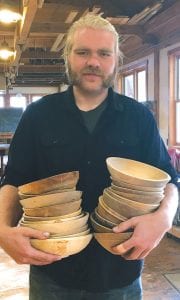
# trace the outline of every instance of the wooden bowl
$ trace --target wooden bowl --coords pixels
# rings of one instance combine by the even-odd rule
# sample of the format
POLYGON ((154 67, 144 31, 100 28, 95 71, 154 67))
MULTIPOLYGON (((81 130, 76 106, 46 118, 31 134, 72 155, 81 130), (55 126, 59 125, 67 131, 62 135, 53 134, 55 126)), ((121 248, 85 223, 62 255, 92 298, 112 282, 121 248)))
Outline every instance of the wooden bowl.
POLYGON ((165 172, 153 166, 137 161, 124 158, 116 157, 110 157, 106 159, 107 167, 112 177, 118 178, 119 181, 123 180, 122 181, 134 184, 151 187, 164 187, 170 180, 170 176, 165 172))
POLYGON ((61 221, 69 219, 74 219, 78 217, 80 217, 84 215, 84 213, 82 213, 82 208, 80 208, 80 209, 70 214, 63 215, 59 216, 58 214, 58 216, 46 217, 40 217, 28 216, 24 213, 22 217, 22 220, 30 222, 47 221, 52 221, 57 220, 61 221))
POLYGON ((106 205, 111 209, 124 216, 127 218, 129 218, 137 216, 146 214, 152 212, 158 208, 159 204, 153 204, 153 205, 132 201, 128 199, 117 196, 112 195, 106 188, 103 193, 103 200, 106 205))
POLYGON ((108 251, 112 253, 113 254, 117 254, 113 251, 112 247, 116 246, 124 242, 130 238, 132 236, 133 232, 126 232, 122 233, 94 233, 94 236, 98 243, 104 248, 108 251))
POLYGON ((95 216, 93 212, 90 216, 90 220, 93 228, 95 232, 102 232, 100 233, 104 232, 109 233, 107 232, 112 232, 112 229, 107 227, 108 226, 101 225, 95 218, 95 216))
POLYGON ((90 233, 90 229, 89 228, 81 232, 69 235, 61 236, 63 235, 55 234, 51 234, 50 236, 51 240, 53 237, 53 239, 58 238, 64 238, 68 237, 81 236, 86 235, 90 233))
POLYGON ((88 246, 91 240, 93 235, 92 234, 88 234, 88 235, 73 237, 56 238, 54 239, 52 238, 44 240, 32 239, 30 240, 33 247, 44 252, 59 255, 62 257, 65 257, 78 253, 88 246))
POLYGON ((98 213, 98 209, 96 207, 94 213, 95 221, 96 219, 98 223, 106 227, 111 228, 111 229, 117 225, 117 223, 112 222, 107 219, 103 217, 98 213))
MULTIPOLYGON (((113 190, 125 193, 131 193, 140 195, 144 196, 142 195, 148 196, 152 196, 156 195, 160 197, 160 196, 164 196, 164 189, 161 188, 159 191, 159 189, 154 191, 153 189, 152 191, 150 187, 149 189, 151 190, 147 190, 135 189, 133 188, 120 186, 116 185, 112 182, 111 187, 113 190)), ((136 188, 138 187, 136 186, 135 186, 136 188)))
POLYGON ((87 226, 87 222, 89 215, 88 213, 84 213, 86 214, 82 217, 76 219, 70 220, 59 221, 55 220, 51 222, 32 222, 26 223, 22 222, 21 221, 20 226, 27 227, 39 230, 46 232, 53 233, 57 233, 63 235, 67 235, 76 233, 81 232, 87 229, 88 225, 87 226))
POLYGON ((142 186, 133 184, 126 182, 120 181, 119 182, 117 178, 112 178, 111 176, 112 182, 112 184, 117 187, 125 188, 130 189, 134 191, 147 192, 154 192, 163 193, 164 191, 164 187, 154 187, 142 186))
POLYGON ((110 187, 111 188, 108 188, 110 192, 114 195, 114 194, 130 200, 135 201, 146 204, 159 204, 164 197, 164 195, 162 194, 159 195, 159 194, 154 193, 154 196, 152 193, 148 194, 147 193, 141 194, 132 193, 124 192, 119 191, 110 187))
POLYGON ((83 192, 75 190, 77 191, 74 191, 66 192, 49 194, 47 195, 37 196, 20 200, 21 205, 26 209, 38 208, 41 207, 53 205, 64 203, 68 203, 81 198, 83 192))
POLYGON ((25 208, 24 211, 27 216, 46 217, 58 216, 65 215, 72 213, 79 210, 82 200, 83 199, 79 199, 68 203, 64 203, 53 205, 41 207, 33 208, 25 208))
POLYGON ((103 217, 112 222, 118 225, 119 224, 121 224, 119 223, 127 220, 127 218, 122 215, 118 213, 114 210, 112 209, 108 206, 106 204, 104 201, 103 196, 100 196, 99 199, 99 201, 97 209, 98 213, 103 217))
POLYGON ((78 171, 74 171, 72 172, 62 173, 57 175, 42 179, 25 184, 18 187, 19 192, 25 194, 38 195, 44 193, 61 189, 74 188, 76 185, 79 179, 79 173, 78 171))
POLYGON ((74 188, 59 189, 53 190, 45 193, 37 194, 26 194, 19 191, 18 192, 19 198, 22 200, 28 198, 30 198, 35 197, 40 195, 41 196, 46 195, 50 195, 56 193, 71 192, 76 190, 76 187, 72 187, 74 188))

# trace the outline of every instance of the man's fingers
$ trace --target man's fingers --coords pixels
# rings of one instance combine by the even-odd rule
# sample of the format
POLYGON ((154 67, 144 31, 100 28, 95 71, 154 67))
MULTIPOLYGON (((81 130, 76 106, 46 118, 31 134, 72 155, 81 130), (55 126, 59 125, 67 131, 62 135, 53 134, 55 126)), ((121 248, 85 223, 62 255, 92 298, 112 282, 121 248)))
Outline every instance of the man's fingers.
POLYGON ((125 242, 113 247, 114 248, 112 248, 115 253, 119 255, 123 255, 132 249, 134 246, 132 238, 131 238, 125 242))
POLYGON ((28 227, 24 228, 23 226, 23 235, 26 237, 38 239, 47 239, 50 235, 50 233, 49 232, 45 232, 38 230, 30 228, 26 228, 28 227))
POLYGON ((132 249, 124 254, 123 257, 124 258, 127 260, 135 260, 140 259, 143 251, 141 250, 143 249, 137 248, 132 248, 132 249))
POLYGON ((29 264, 42 265, 49 264, 56 261, 60 260, 63 258, 59 255, 56 255, 44 252, 36 249, 32 247, 30 247, 26 253, 27 254, 23 257, 21 257, 21 261, 20 259, 19 263, 24 264, 29 264))
POLYGON ((130 229, 133 229, 135 226, 135 218, 132 218, 126 221, 121 222, 120 224, 114 227, 113 228, 113 232, 118 233, 126 231, 130 229))

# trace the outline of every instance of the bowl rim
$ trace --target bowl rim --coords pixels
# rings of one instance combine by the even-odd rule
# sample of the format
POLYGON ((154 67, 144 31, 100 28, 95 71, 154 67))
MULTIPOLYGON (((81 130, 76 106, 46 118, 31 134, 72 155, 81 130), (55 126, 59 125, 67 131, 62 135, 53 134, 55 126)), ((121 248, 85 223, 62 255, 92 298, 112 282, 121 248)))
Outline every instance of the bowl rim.
POLYGON ((121 157, 107 157, 106 160, 107 167, 112 177, 113 177, 111 173, 113 171, 120 172, 119 174, 119 178, 124 178, 125 182, 126 180, 128 181, 132 180, 135 182, 143 182, 144 185, 163 186, 167 184, 170 180, 171 179, 170 175, 166 172, 156 167, 146 163, 144 163, 140 161, 130 159, 121 157), (146 168, 150 168, 150 169, 160 173, 166 178, 162 179, 156 179, 142 178, 137 176, 133 176, 124 171, 120 171, 113 166, 112 165, 112 161, 117 161, 122 162, 120 161, 128 162, 132 163, 132 164, 146 168))

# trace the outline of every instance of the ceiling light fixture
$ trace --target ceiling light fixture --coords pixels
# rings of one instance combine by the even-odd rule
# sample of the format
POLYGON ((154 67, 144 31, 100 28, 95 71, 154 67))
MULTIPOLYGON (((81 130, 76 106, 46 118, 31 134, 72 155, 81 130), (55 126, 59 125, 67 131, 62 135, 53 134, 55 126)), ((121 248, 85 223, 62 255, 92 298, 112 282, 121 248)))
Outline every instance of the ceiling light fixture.
POLYGON ((0 22, 7 23, 7 24, 9 23, 16 22, 22 19, 22 15, 16 12, 14 12, 10 10, 6 9, 2 9, 1 11, 0 9, 0 22))
POLYGON ((7 60, 12 56, 15 54, 9 46, 7 42, 4 40, 1 45, 0 48, 0 59, 7 60))

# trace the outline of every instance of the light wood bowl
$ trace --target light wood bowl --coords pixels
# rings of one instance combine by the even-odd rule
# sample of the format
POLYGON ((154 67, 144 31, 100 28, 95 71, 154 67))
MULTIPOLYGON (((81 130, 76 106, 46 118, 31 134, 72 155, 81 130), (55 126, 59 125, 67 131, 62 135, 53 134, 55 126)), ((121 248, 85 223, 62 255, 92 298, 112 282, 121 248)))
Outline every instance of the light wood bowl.
POLYGON ((44 252, 59 255, 62 257, 65 257, 78 253, 88 246, 93 236, 92 234, 88 234, 88 235, 73 237, 68 237, 51 239, 41 240, 35 239, 31 239, 31 245, 35 248, 44 252))
POLYGON ((63 218, 59 217, 57 218, 55 217, 51 219, 44 218, 40 219, 33 220, 25 218, 22 218, 20 222, 20 223, 27 224, 33 224, 31 223, 39 224, 37 223, 41 224, 45 223, 46 225, 47 223, 51 224, 55 222, 62 222, 75 220, 80 218, 86 215, 82 212, 80 215, 67 218, 63 218))
POLYGON ((64 203, 53 205, 41 207, 33 208, 24 208, 24 211, 27 216, 42 217, 49 217, 66 215, 74 212, 79 210, 81 203, 82 199, 81 199, 67 203, 64 203))
MULTIPOLYGON (((161 187, 160 191, 157 187, 157 190, 154 191, 149 188, 151 190, 148 190, 134 189, 131 184, 131 187, 133 188, 127 187, 126 187, 115 185, 112 181, 111 186, 111 188, 114 190, 116 190, 120 192, 129 193, 133 193, 139 195, 151 196, 152 194, 152 196, 156 195, 160 197, 160 196, 164 196, 164 188, 162 189, 161 187)), ((136 186, 135 186, 136 188, 138 187, 136 186)))
POLYGON ((62 215, 66 215, 74 212, 79 210, 82 200, 83 199, 79 199, 68 203, 64 203, 53 205, 41 207, 33 208, 25 208, 24 211, 27 216, 46 217, 58 216, 62 215))
POLYGON ((19 197, 21 200, 34 197, 41 195, 40 196, 46 195, 50 195, 56 193, 71 192, 76 190, 76 187, 72 187, 74 188, 60 189, 58 189, 50 191, 45 193, 37 194, 29 194, 21 193, 18 189, 18 193, 19 197))
POLYGON ((97 209, 98 213, 103 217, 114 223, 118 225, 119 224, 121 224, 119 223, 127 220, 127 218, 121 214, 117 213, 116 211, 112 209, 108 206, 106 204, 104 201, 103 196, 100 196, 99 199, 99 201, 97 209))
POLYGON ((75 191, 66 192, 49 194, 47 195, 37 196, 20 200, 21 205, 26 209, 38 208, 41 207, 53 205, 64 203, 72 202, 72 201, 80 199, 82 195, 82 192, 77 190, 75 191))
POLYGON ((70 214, 63 215, 59 216, 58 214, 58 216, 46 217, 40 217, 28 216, 24 213, 22 217, 22 220, 25 221, 31 222, 48 221, 55 221, 53 220, 61 221, 70 219, 74 219, 80 217, 84 215, 84 213, 82 213, 82 208, 80 208, 80 209, 70 214))
POLYGON ((39 230, 46 232, 53 233, 51 234, 57 233, 63 235, 67 235, 76 233, 81 232, 87 229, 88 226, 87 223, 89 215, 88 213, 84 213, 86 214, 82 217, 76 219, 65 221, 67 220, 62 221, 46 222, 28 222, 30 223, 24 222, 26 223, 22 222, 21 221, 20 226, 27 227, 39 230))
POLYGON ((51 234, 50 236, 51 240, 53 237, 53 239, 58 238, 64 238, 68 237, 81 236, 86 235, 90 233, 90 229, 89 228, 81 232, 69 235, 61 236, 63 235, 55 234, 51 234))
POLYGON ((124 158, 116 157, 110 157, 106 159, 107 167, 112 177, 118 178, 118 181, 122 181, 134 184, 135 185, 145 186, 152 187, 164 187, 170 180, 170 176, 165 172, 153 166, 137 161, 124 158))
POLYGON ((152 192, 163 193, 164 191, 164 187, 154 187, 142 186, 129 183, 128 182, 118 181, 118 179, 113 177, 113 179, 111 176, 112 182, 112 183, 114 186, 123 188, 130 189, 134 191, 147 192, 152 192))
POLYGON ((155 211, 159 205, 160 204, 151 204, 153 205, 132 201, 131 200, 115 195, 117 196, 112 195, 106 188, 103 193, 103 200, 106 205, 111 209, 124 216, 128 219, 129 218, 137 216, 142 215, 155 211))
POLYGON ((105 226, 99 223, 96 219, 94 214, 93 212, 90 216, 90 220, 93 228, 95 232, 102 232, 100 233, 105 232, 107 233, 112 232, 112 229, 107 227, 108 226, 105 226))
POLYGON ((114 194, 119 196, 130 200, 135 201, 146 204, 159 204, 162 200, 164 197, 164 195, 163 194, 157 195, 154 193, 154 196, 151 192, 150 194, 138 194, 134 193, 122 192, 116 189, 110 188, 107 189, 114 195, 114 194))
POLYGON ((129 239, 132 235, 134 233, 130 232, 125 232, 123 233, 94 233, 94 236, 98 243, 104 248, 108 251, 112 253, 113 254, 117 254, 113 251, 112 247, 116 246, 124 242, 129 239))
POLYGON ((95 219, 95 221, 96 219, 98 223, 106 227, 111 228, 115 227, 117 224, 117 223, 112 222, 105 218, 101 216, 98 212, 98 210, 96 206, 94 213, 95 219))
POLYGON ((62 173, 57 175, 42 179, 38 180, 22 185, 18 187, 18 191, 22 194, 38 195, 41 194, 62 189, 74 188, 76 185, 79 179, 79 172, 77 171, 71 171, 73 172, 62 173))

